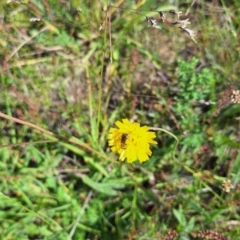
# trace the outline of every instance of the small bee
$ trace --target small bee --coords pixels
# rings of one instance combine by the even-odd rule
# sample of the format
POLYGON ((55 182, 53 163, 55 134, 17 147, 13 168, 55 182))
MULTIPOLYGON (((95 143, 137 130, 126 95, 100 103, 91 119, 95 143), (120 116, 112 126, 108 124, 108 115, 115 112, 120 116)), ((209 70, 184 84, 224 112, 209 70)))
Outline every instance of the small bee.
POLYGON ((122 134, 121 139, 121 148, 124 149, 126 148, 126 142, 129 137, 129 134, 122 134))

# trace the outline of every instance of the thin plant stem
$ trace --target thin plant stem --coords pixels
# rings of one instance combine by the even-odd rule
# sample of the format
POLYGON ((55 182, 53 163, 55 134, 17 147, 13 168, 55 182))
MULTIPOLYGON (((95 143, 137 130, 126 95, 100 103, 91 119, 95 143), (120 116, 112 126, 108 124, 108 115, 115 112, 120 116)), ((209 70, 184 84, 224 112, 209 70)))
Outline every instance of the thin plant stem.
POLYGON ((159 131, 166 133, 172 137, 176 140, 176 143, 173 151, 173 155, 172 155, 174 160, 179 164, 185 168, 186 170, 194 175, 195 175, 195 171, 190 168, 190 167, 185 164, 181 162, 177 159, 176 160, 175 154, 178 144, 179 144, 179 140, 174 134, 170 132, 165 129, 156 127, 149 127, 150 130, 159 131))
POLYGON ((85 211, 86 208, 91 199, 92 193, 94 192, 90 191, 88 194, 86 199, 79 213, 72 229, 69 235, 69 239, 71 240, 76 230, 78 224, 81 219, 82 216, 85 211))
MULTIPOLYGON (((82 147, 94 153, 100 157, 110 161, 113 161, 110 159, 105 155, 97 151, 88 145, 75 138, 68 138, 60 136, 57 135, 52 132, 38 126, 29 122, 18 119, 19 118, 12 117, 1 112, 0 113, 0 117, 7 119, 29 127, 31 128, 39 131, 51 138, 53 142, 56 141, 65 142, 77 145, 82 147)), ((24 144, 26 144, 25 142, 24 144)), ((7 148, 7 145, 6 146, 7 148)))

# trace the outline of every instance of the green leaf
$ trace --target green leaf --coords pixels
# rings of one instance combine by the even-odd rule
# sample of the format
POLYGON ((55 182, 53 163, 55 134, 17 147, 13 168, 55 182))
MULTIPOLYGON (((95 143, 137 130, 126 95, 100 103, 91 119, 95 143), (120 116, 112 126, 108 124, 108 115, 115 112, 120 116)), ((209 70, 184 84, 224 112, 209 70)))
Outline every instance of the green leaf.
POLYGON ((173 213, 174 215, 177 219, 180 225, 185 227, 186 225, 186 221, 185 217, 182 212, 183 211, 176 210, 178 209, 173 209, 173 213))
POLYGON ((93 189, 104 194, 112 196, 116 196, 117 195, 117 191, 114 190, 115 185, 113 185, 109 183, 101 183, 93 181, 92 179, 87 176, 84 176, 82 179, 84 183, 93 189))

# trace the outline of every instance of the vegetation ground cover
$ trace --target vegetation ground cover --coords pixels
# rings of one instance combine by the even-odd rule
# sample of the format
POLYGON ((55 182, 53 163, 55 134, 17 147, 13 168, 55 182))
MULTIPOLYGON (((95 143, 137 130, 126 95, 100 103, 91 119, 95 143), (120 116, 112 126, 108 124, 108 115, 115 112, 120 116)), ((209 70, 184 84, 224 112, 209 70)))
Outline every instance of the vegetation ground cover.
POLYGON ((238 81, 240 68, 239 44, 240 2, 236 0, 202 0, 170 1, 147 0, 137 1, 119 0, 115 1, 103 0, 68 1, 42 0, 9 0, 0 2, 0 69, 1 73, 0 122, 1 129, 0 138, 0 239, 81 239, 222 239, 237 240, 240 236, 239 198, 240 194, 239 116, 240 102, 238 81), (111 152, 108 142, 109 129, 124 118, 155 129, 160 128, 164 131, 155 131, 157 144, 151 147, 152 155, 145 163, 119 161, 119 155, 111 152))

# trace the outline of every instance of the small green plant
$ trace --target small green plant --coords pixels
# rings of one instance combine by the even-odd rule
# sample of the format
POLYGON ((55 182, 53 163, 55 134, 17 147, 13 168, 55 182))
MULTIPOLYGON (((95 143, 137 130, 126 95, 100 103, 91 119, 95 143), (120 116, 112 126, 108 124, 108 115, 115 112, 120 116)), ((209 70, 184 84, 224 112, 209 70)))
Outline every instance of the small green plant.
POLYGON ((206 130, 206 128, 203 123, 205 118, 204 115, 205 114, 204 109, 213 103, 214 99, 214 88, 216 83, 216 79, 213 72, 208 68, 197 69, 199 62, 198 58, 193 57, 189 62, 182 60, 178 60, 178 80, 178 85, 176 93, 174 98, 176 103, 173 107, 173 111, 174 111, 178 119, 179 124, 181 128, 182 133, 184 136, 182 140, 183 148, 184 153, 189 147, 193 149, 197 149, 202 146, 205 140, 204 134, 206 130))

